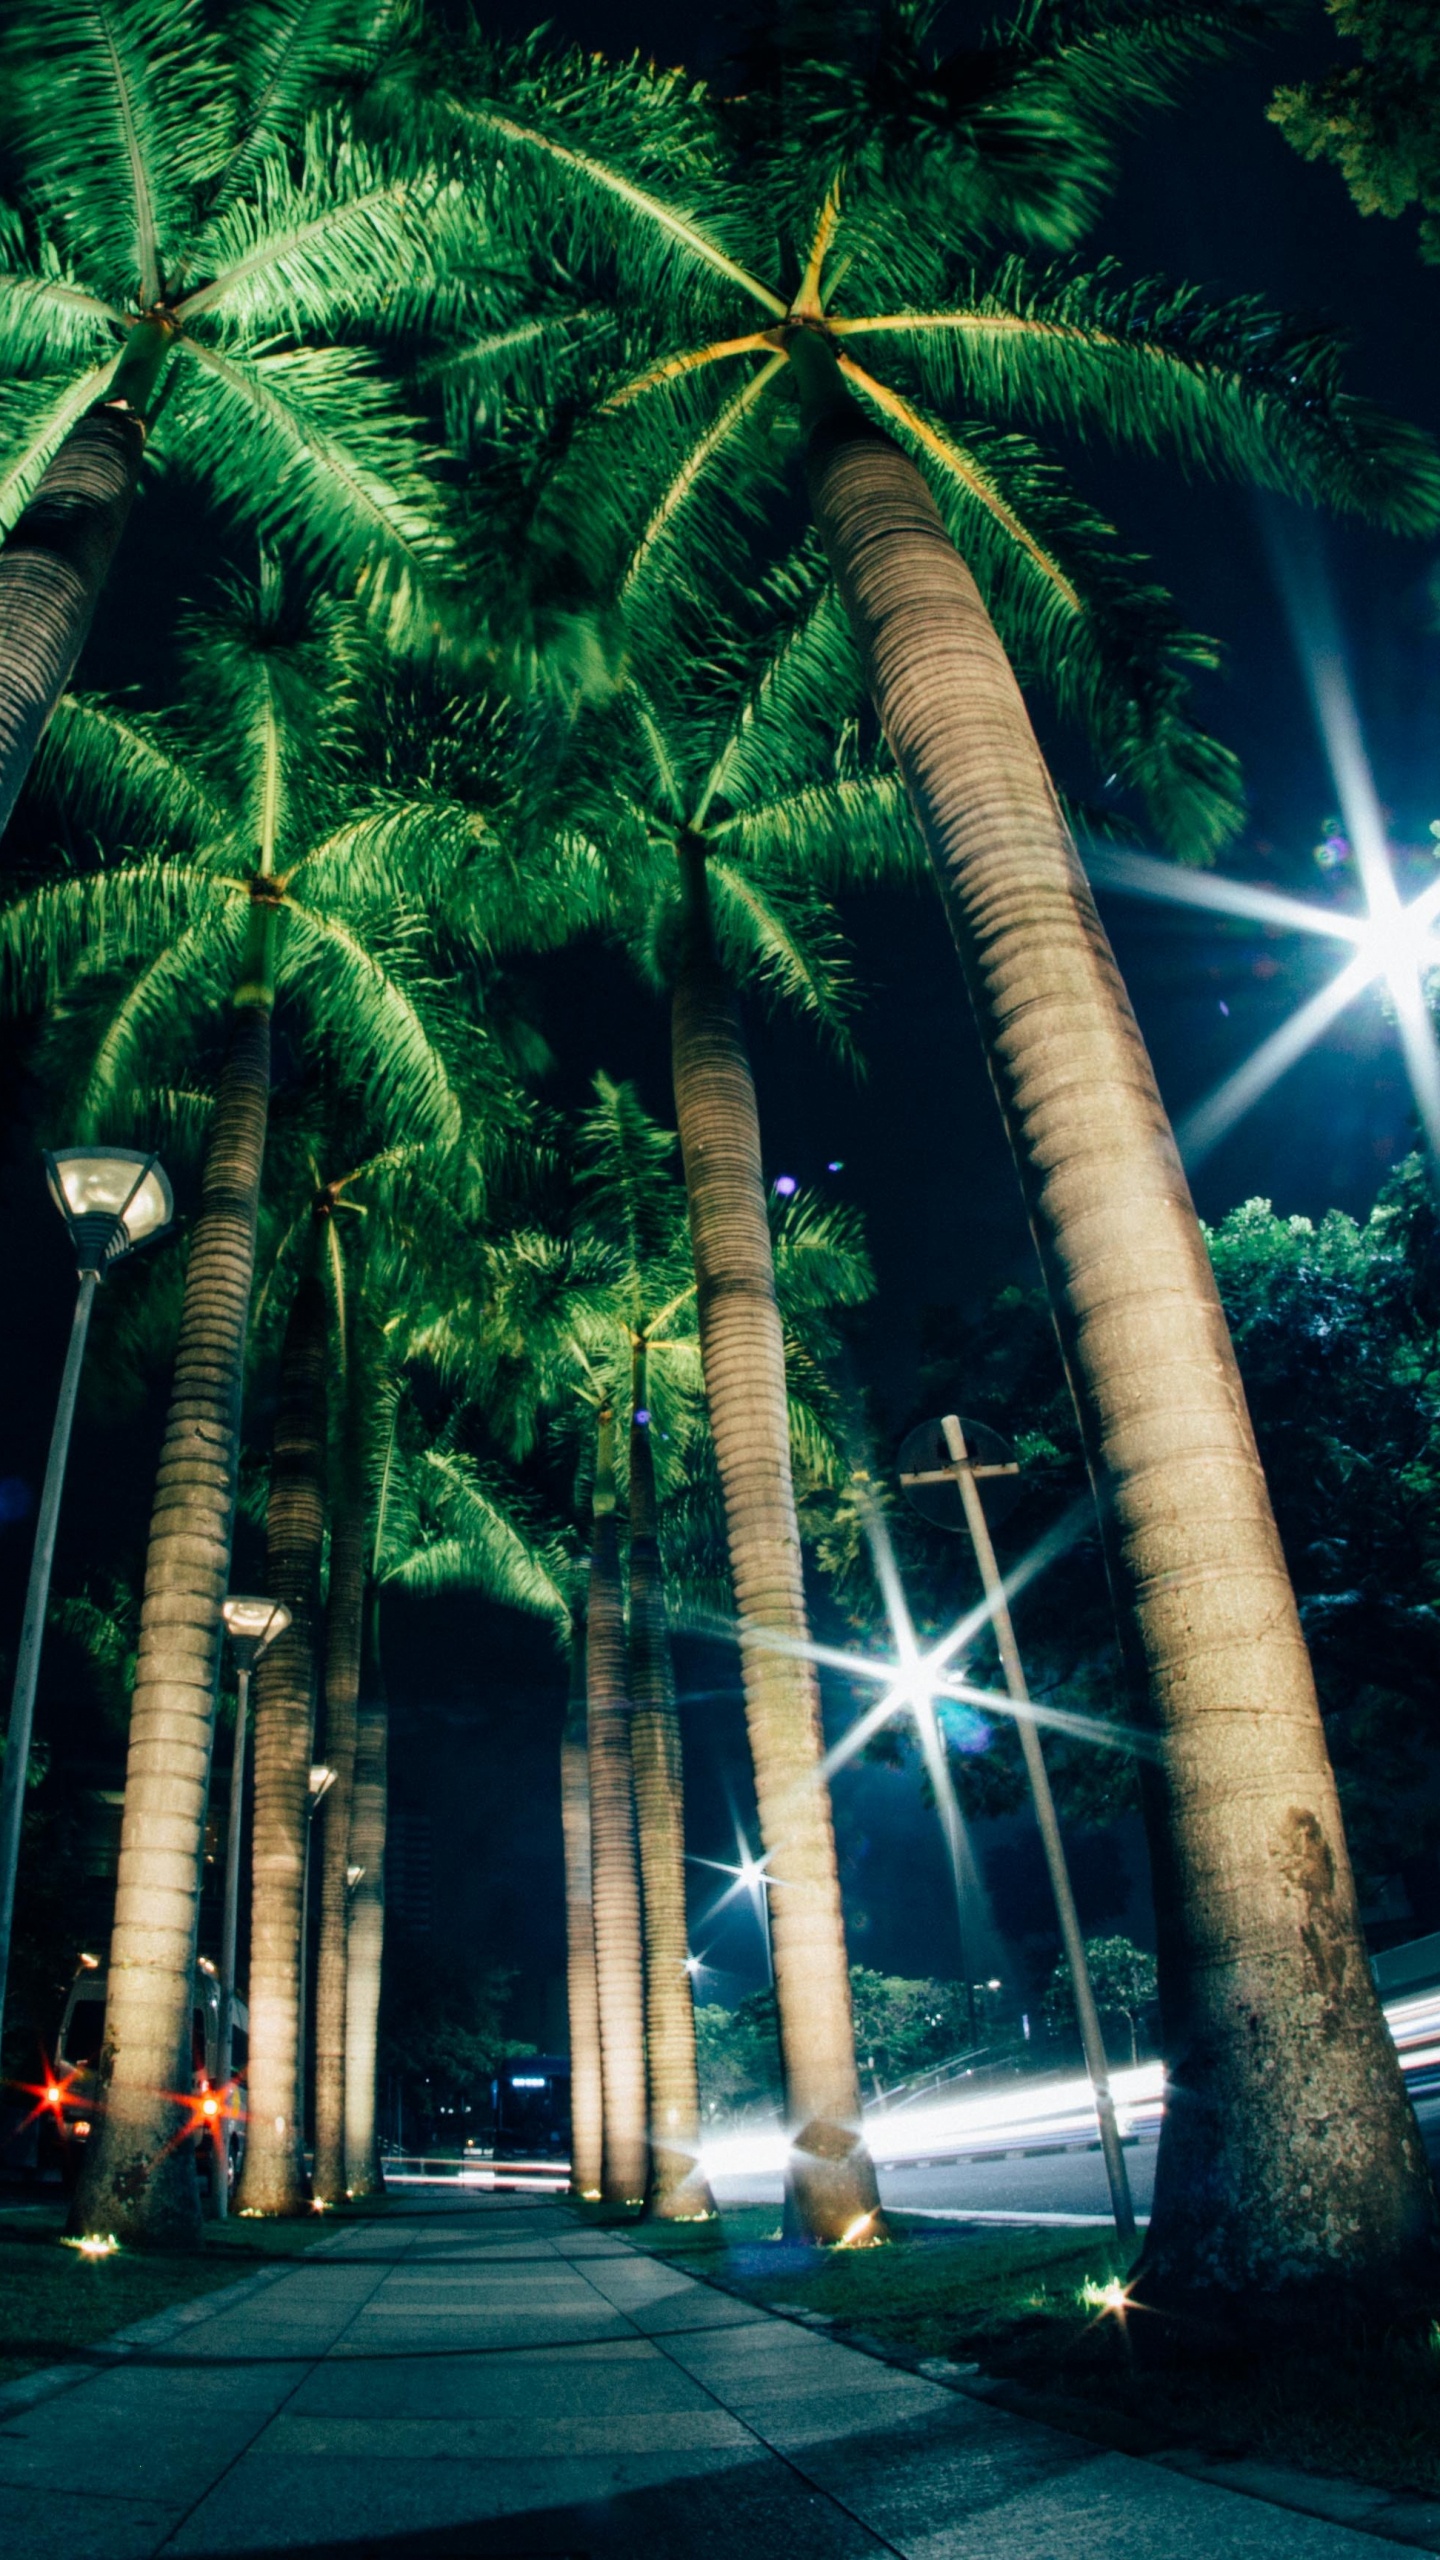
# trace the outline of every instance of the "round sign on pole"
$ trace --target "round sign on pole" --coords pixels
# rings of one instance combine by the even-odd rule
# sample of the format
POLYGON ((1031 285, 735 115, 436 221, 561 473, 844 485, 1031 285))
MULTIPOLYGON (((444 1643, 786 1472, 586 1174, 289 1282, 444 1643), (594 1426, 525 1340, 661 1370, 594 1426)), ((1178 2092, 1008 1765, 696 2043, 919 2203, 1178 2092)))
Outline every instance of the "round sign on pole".
MULTIPOLYGON (((952 1533, 962 1533, 966 1526, 960 1491, 941 1416, 914 1427, 906 1436, 898 1452, 897 1471, 906 1499, 930 1525, 952 1533)), ((988 1524, 992 1529, 1010 1514, 1022 1490, 1013 1448, 987 1424, 961 1416, 961 1428, 988 1524)))

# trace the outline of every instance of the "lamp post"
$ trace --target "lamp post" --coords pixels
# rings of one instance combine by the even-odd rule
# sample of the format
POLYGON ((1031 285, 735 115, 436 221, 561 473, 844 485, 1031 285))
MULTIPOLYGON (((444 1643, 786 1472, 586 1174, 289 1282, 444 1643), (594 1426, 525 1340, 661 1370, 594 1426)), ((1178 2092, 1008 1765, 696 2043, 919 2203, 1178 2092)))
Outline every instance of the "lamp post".
POLYGON ((77 1259, 79 1283, 42 1490, 15 1673, 0 1794, 0 2035, 3 2025, 16 1881, 35 1699, 61 1498, 84 1352, 95 1295, 106 1270, 140 1244, 156 1239, 172 1222, 174 1204, 170 1185, 154 1154, 128 1148, 74 1147, 45 1153, 48 1189, 69 1228, 77 1259))
MULTIPOLYGON (((1102 2036, 1079 1919, 1039 1734, 1030 1711, 1029 1695, 977 1478, 1018 1474, 1014 1461, 979 1463, 971 1455, 960 1418, 946 1414, 938 1426, 944 1461, 900 1474, 900 1483, 909 1491, 950 1485, 956 1489, 978 1566, 1008 1692, 1017 1709, 1016 1722, 1073 1988, 1087 2073, 1090 2080, 1117 2232, 1122 2242, 1135 2239, 1136 2224, 1102 2036)), ((924 1426, 907 1443, 904 1456, 928 1429, 924 1426)))
MULTIPOLYGON (((228 2090, 232 2075, 234 2013, 249 1685, 255 1667, 263 1653, 290 1623, 291 1611, 282 1603, 252 1595, 230 1594, 222 1604, 221 1613, 236 1667, 237 1705, 228 1815, 220 1974, 222 2008, 217 2079, 222 2092, 228 2090)), ((217 2216, 224 2219, 228 2203, 228 2160, 217 2182, 217 2216)))
MULTIPOLYGON (((298 1988, 297 2117, 302 2155, 304 2150, 307 2086, 307 2004, 309 1889, 312 1838, 314 1815, 338 1773, 327 1764, 312 1764, 309 1770, 302 1870, 299 1983, 298 1988)), ((361 1867, 355 1880, 365 1871, 361 1867)))

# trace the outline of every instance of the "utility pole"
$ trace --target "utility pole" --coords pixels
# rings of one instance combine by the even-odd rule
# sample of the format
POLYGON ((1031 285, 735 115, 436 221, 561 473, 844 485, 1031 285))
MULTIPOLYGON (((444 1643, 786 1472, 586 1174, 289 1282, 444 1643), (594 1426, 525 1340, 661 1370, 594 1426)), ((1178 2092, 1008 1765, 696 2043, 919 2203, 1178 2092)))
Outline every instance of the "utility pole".
POLYGON ((972 1463, 959 1417, 946 1414, 940 1425, 950 1464, 899 1479, 903 1485, 953 1483, 957 1488, 976 1560, 1016 1722, 1072 1982, 1086 2066, 1091 2085, 1117 2233, 1127 2243, 1136 2237, 1135 2217, 1088 1963, 1043 1752, 977 1478, 1019 1472, 1013 1463, 991 1466, 972 1463))

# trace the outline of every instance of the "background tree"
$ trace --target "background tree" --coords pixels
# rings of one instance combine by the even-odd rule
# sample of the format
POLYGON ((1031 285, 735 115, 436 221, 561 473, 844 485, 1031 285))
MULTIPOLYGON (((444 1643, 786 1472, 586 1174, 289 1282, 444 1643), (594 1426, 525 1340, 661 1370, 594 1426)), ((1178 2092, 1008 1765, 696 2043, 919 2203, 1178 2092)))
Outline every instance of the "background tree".
POLYGON ((1328 161, 1337 166, 1361 214, 1397 218, 1413 205, 1419 210, 1419 252, 1424 261, 1440 264, 1440 35, 1427 0, 1325 0, 1338 35, 1358 48, 1359 60, 1345 59, 1321 81, 1278 89, 1268 113, 1303 159, 1328 161))
MULTIPOLYGON (((1102 2017, 1123 2018, 1129 2037, 1132 2065, 1139 2062, 1139 2035, 1147 2012, 1157 1998, 1158 1980, 1155 1958, 1122 1935, 1086 1939, 1086 1955, 1097 2005, 1102 2017)), ((1077 2013, 1068 1959, 1062 1957, 1055 1968, 1044 1998, 1044 2017, 1052 2032, 1075 2030, 1077 2013)))

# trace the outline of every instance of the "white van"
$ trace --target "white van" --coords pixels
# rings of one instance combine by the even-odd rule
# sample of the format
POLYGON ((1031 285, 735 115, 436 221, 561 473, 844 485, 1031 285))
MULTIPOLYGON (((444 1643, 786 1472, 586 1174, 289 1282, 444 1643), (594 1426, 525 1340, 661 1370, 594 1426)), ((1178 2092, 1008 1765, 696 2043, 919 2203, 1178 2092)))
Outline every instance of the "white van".
MULTIPOLYGON (((97 2074, 103 2041, 108 1976, 94 1959, 81 1961, 68 1995, 59 2033, 54 2065, 42 2098, 41 2171, 57 2163, 67 2193, 78 2185, 85 2144, 93 2129, 97 2074)), ((202 1957, 195 1967, 191 2022, 192 2102, 195 2112, 195 2159, 202 2185, 209 2185, 223 2156, 229 2191, 233 2193, 243 2158, 248 2047, 248 2007, 237 1997, 233 2003, 229 2087, 220 2087, 221 1991, 214 1967, 202 1957)))

